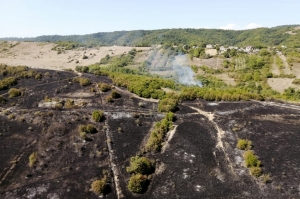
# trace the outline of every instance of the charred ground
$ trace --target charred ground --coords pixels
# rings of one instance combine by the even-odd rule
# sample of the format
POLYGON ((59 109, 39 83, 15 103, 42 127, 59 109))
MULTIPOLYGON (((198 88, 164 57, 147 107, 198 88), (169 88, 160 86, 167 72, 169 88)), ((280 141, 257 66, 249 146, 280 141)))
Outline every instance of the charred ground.
POLYGON ((299 110, 297 106, 266 102, 208 102, 200 100, 182 102, 179 106, 174 124, 175 132, 166 136, 165 147, 160 153, 143 153, 142 149, 155 123, 163 118, 163 114, 157 112, 157 103, 136 98, 125 89, 114 87, 122 95, 112 103, 105 101, 112 91, 102 92, 97 88, 97 83, 113 84, 109 77, 84 74, 80 76, 91 79, 91 84, 84 87, 72 80, 79 76, 72 72, 62 72, 38 70, 43 76, 40 80, 32 79, 20 79, 15 87, 24 89, 23 96, 8 98, 6 89, 0 92, 8 101, 1 106, 0 135, 1 154, 0 169, 0 198, 99 198, 90 191, 92 181, 107 176, 110 189, 106 193, 106 198, 117 198, 121 196, 125 198, 298 198, 300 194, 299 180, 300 176, 300 162, 298 156, 300 151, 299 110), (133 194, 126 188, 130 175, 126 171, 130 157, 141 153, 155 162, 156 168, 148 188, 144 194, 133 194), (252 141, 253 149, 262 162, 263 174, 270 174, 270 179, 265 183, 262 179, 251 176, 243 161, 243 152, 236 147, 238 139, 248 139, 252 141), (79 125, 93 124, 98 132, 87 135, 89 139, 82 139, 78 131, 79 125), (104 110, 105 120, 101 122, 95 122, 92 118, 92 110, 104 110), (37 161, 33 167, 28 167, 29 155, 37 151, 37 161))

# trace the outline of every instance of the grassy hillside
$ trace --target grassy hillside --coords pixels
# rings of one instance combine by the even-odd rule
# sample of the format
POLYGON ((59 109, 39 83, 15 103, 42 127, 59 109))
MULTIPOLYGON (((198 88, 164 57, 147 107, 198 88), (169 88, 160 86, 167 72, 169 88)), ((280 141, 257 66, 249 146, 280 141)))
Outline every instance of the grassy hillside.
POLYGON ((261 28, 249 30, 241 30, 237 31, 233 30, 209 29, 172 29, 150 30, 119 31, 111 32, 102 32, 84 35, 71 35, 67 36, 53 35, 41 36, 33 38, 2 38, 1 40, 35 41, 42 42, 47 41, 51 42, 64 41, 73 41, 86 46, 105 45, 118 45, 141 46, 146 46, 158 44, 169 45, 190 45, 213 44, 228 45, 245 46, 250 45, 258 47, 264 46, 283 45, 294 47, 300 47, 299 33, 299 29, 295 29, 298 25, 288 25, 286 26, 281 26, 270 28, 261 28))

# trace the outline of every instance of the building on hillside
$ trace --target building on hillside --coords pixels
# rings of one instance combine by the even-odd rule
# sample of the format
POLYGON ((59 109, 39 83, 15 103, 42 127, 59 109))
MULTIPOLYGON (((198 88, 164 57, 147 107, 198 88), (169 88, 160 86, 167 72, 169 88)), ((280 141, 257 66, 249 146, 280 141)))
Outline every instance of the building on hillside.
POLYGON ((214 48, 212 44, 207 44, 206 47, 207 49, 211 49, 214 48))

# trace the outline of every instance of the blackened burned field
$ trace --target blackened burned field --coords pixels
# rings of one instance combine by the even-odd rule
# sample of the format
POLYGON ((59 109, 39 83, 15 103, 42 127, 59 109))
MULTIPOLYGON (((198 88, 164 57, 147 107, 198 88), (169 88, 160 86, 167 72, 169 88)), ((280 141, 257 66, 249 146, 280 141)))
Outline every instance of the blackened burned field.
POLYGON ((112 86, 111 90, 103 93, 99 88, 98 83, 112 84, 110 79, 104 76, 84 75, 80 78, 90 78, 91 84, 83 86, 73 79, 79 77, 73 72, 39 71, 43 77, 39 80, 31 79, 20 79, 14 88, 22 88, 23 96, 8 98, 7 90, 0 93, 7 99, 6 103, 1 105, 0 120, 0 158, 0 198, 100 198, 91 189, 92 182, 106 177, 109 188, 105 193, 105 198, 300 198, 300 161, 299 157, 300 147, 299 114, 300 108, 296 106, 266 102, 208 102, 197 100, 190 102, 182 102, 177 112, 173 128, 165 139, 164 147, 160 153, 150 153, 143 150, 154 124, 165 116, 157 111, 157 103, 137 98, 124 89, 112 86), (142 194, 132 194, 126 186, 131 175, 126 172, 130 157, 141 154, 155 161, 155 172, 151 175, 148 189, 142 194), (254 177, 244 163, 243 151, 237 148, 238 139, 247 139, 252 141, 252 149, 261 162, 261 177, 254 177), (94 120, 92 114, 93 110, 103 110, 105 119, 99 123, 94 120), (83 125, 89 124, 95 127, 96 131, 84 134, 80 132, 83 125), (120 94, 119 98, 110 99, 114 90, 120 94))

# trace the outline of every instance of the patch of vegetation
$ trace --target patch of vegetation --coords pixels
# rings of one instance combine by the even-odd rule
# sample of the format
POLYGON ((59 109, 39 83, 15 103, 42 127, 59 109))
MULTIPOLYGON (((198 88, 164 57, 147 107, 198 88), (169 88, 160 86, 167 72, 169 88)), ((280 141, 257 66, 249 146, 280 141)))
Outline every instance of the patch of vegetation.
POLYGON ((174 113, 170 112, 164 115, 166 116, 161 121, 156 123, 155 126, 154 130, 151 133, 146 145, 146 150, 149 151, 158 152, 160 151, 162 147, 162 143, 164 139, 166 134, 170 129, 173 124, 172 122, 174 118, 174 113))
POLYGON ((291 82, 296 85, 300 85, 300 79, 295 79, 291 82))
POLYGON ((143 174, 143 175, 152 173, 154 168, 152 163, 148 158, 144 157, 134 156, 135 157, 131 157, 130 162, 130 166, 126 168, 126 171, 129 173, 139 174, 137 173, 143 174))
POLYGON ((140 174, 134 174, 136 175, 132 175, 128 183, 128 188, 131 192, 136 193, 140 193, 144 192, 147 187, 148 181, 147 183, 148 179, 147 181, 147 176, 140 174))
POLYGON ((108 192, 108 188, 107 179, 106 177, 101 178, 103 179, 93 181, 91 185, 91 191, 97 195, 103 194, 104 195, 108 192))
POLYGON ((121 96, 116 90, 112 90, 111 95, 112 98, 115 99, 122 97, 121 96))
POLYGON ((33 167, 34 165, 37 161, 37 152, 33 152, 29 157, 29 167, 33 167))
POLYGON ((91 82, 89 78, 79 77, 78 78, 74 78, 74 82, 78 82, 81 86, 87 86, 91 84, 91 82))
POLYGON ((250 140, 246 139, 239 139, 237 144, 237 148, 243 150, 250 150, 252 146, 252 142, 250 140))
POLYGON ((80 125, 79 128, 79 132, 85 132, 91 134, 97 133, 97 130, 95 126, 91 124, 86 124, 88 125, 80 125))
POLYGON ((104 112, 101 110, 94 110, 92 113, 92 119, 96 122, 101 122, 105 119, 104 112))
POLYGON ((168 111, 174 112, 176 111, 178 103, 176 99, 166 98, 161 100, 160 99, 158 106, 158 110, 161 112, 170 112, 168 111))
POLYGON ((105 92, 109 91, 111 88, 112 87, 108 84, 104 83, 99 83, 98 86, 100 90, 100 91, 105 92))
POLYGON ((19 89, 15 88, 11 88, 8 92, 9 96, 9 98, 17 97, 22 95, 22 91, 19 89))

